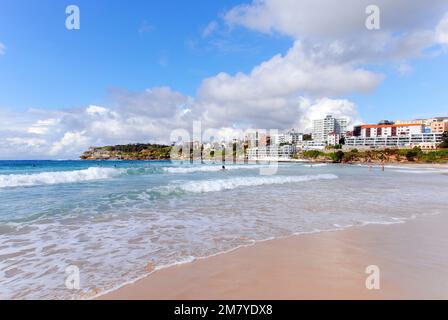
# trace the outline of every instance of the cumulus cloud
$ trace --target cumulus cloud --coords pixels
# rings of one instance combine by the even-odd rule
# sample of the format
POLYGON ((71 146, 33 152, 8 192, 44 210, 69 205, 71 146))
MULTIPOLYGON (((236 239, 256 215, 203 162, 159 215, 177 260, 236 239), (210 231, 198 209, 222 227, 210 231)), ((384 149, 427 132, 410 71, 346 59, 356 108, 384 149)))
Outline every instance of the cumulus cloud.
POLYGON ((233 76, 226 73, 221 73, 216 76, 204 80, 198 92, 198 102, 204 121, 212 126, 231 126, 236 123, 244 123, 253 127, 266 128, 287 128, 295 124, 302 111, 299 107, 300 97, 304 96, 315 97, 337 96, 357 92, 368 92, 376 88, 382 78, 382 75, 367 71, 350 63, 335 62, 331 59, 322 59, 311 52, 307 52, 300 41, 296 41, 294 45, 284 56, 278 55, 256 67, 249 74, 239 73, 233 76))
POLYGON ((86 136, 86 132, 81 132, 73 131, 71 132, 66 132, 62 138, 58 141, 54 142, 49 152, 49 154, 53 156, 56 155, 72 154, 74 151, 79 153, 86 148, 89 144, 90 138, 86 136))
MULTIPOLYGON (((352 125, 361 121, 356 105, 344 97, 353 93, 373 92, 385 76, 369 67, 373 64, 391 63, 403 75, 413 70, 410 60, 424 57, 427 50, 439 44, 448 44, 448 13, 448 2, 444 0, 432 0, 431 5, 419 0, 379 0, 375 2, 381 8, 381 30, 370 31, 365 28, 365 9, 371 0, 346 0, 343 5, 337 0, 255 0, 250 3, 234 7, 224 15, 225 22, 232 26, 238 26, 264 33, 278 33, 290 37, 293 46, 286 52, 278 54, 253 67, 250 72, 230 74, 225 71, 203 80, 197 91, 197 97, 187 96, 168 87, 158 87, 140 91, 132 91, 114 88, 110 105, 104 106, 91 105, 69 110, 29 110, 24 113, 16 113, 0 109, 0 158, 11 158, 10 153, 25 154, 29 157, 42 157, 75 158, 90 145, 121 144, 141 142, 169 143, 172 130, 181 129, 192 132, 193 121, 201 121, 204 131, 210 128, 217 128, 212 133, 218 137, 236 137, 245 128, 283 129, 294 128, 304 131, 311 130, 312 120, 330 115, 347 118, 352 125)), ((202 36, 211 38, 219 25, 218 21, 213 21, 202 30, 202 36)))
POLYGON ((43 135, 49 132, 49 130, 53 127, 58 124, 60 120, 51 118, 52 119, 39 120, 28 128, 27 132, 32 134, 43 135))
MULTIPOLYGON (((0 155, 1 159, 24 159, 27 157, 38 158, 46 153, 47 149, 47 141, 43 139, 38 138, 19 136, 21 137, 12 137, 0 138, 0 155)), ((44 157, 48 159, 48 154, 44 157)))
POLYGON ((436 29, 436 39, 439 43, 443 44, 448 45, 448 13, 447 13, 442 20, 441 20, 436 29))
POLYGON ((14 146, 22 146, 34 148, 35 147, 40 147, 46 144, 46 141, 42 139, 32 138, 28 138, 15 137, 11 138, 6 138, 5 141, 11 145, 14 146))
POLYGON ((231 76, 225 73, 221 73, 214 77, 204 80, 199 92, 200 98, 220 102, 230 101, 234 99, 249 101, 265 96, 276 97, 285 97, 296 94, 303 93, 322 95, 341 95, 355 91, 366 92, 375 88, 381 80, 381 76, 372 72, 354 66, 348 63, 340 63, 336 64, 331 61, 320 59, 316 56, 305 51, 303 44, 297 40, 294 45, 285 56, 277 55, 256 67, 248 75, 241 73, 231 76))
POLYGON ((226 22, 231 25, 242 26, 259 32, 285 34, 296 40, 301 40, 307 46, 307 50, 324 50, 321 55, 324 59, 328 49, 333 51, 333 56, 343 61, 350 61, 360 63, 384 63, 390 60, 399 60, 415 58, 420 56, 424 50, 434 45, 437 31, 438 38, 443 40, 443 19, 436 32, 436 24, 448 10, 448 3, 443 0, 433 0, 430 5, 424 1, 414 0, 379 0, 374 3, 380 8, 381 26, 380 30, 371 31, 365 27, 366 7, 372 3, 368 0, 346 0, 342 6, 339 1, 329 0, 255 0, 251 3, 237 6, 226 13, 225 18, 226 22))
MULTIPOLYGON (((240 25, 256 31, 267 33, 277 32, 288 35, 296 39, 313 38, 321 38, 331 39, 367 35, 371 32, 365 28, 366 12, 367 6, 372 4, 372 0, 346 0, 342 3, 336 0, 255 0, 250 3, 237 6, 226 13, 225 18, 226 22, 232 25, 240 25)), ((420 0, 378 0, 374 3, 381 9, 381 30, 388 32, 399 30, 410 30, 431 27, 430 23, 435 18, 440 19, 440 13, 448 10, 448 4, 443 0, 432 0, 430 4, 420 0)))
POLYGON ((137 92, 133 92, 125 90, 113 90, 113 105, 108 107, 93 105, 82 108, 54 111, 41 109, 41 110, 32 109, 21 113, 15 113, 0 109, 0 136, 5 138, 3 142, 22 146, 22 148, 0 148, 0 158, 11 158, 13 154, 23 153, 27 158, 32 157, 40 158, 46 155, 55 158, 77 158, 81 152, 90 146, 109 144, 122 144, 142 142, 150 142, 169 143, 170 132, 174 129, 191 129, 193 120, 198 119, 199 115, 191 110, 193 99, 167 87, 160 87, 137 92))
POLYGON ((332 115, 337 118, 347 119, 349 127, 361 123, 362 120, 358 113, 356 105, 351 101, 344 99, 334 99, 324 98, 313 100, 305 98, 301 98, 299 105, 300 112, 300 116, 296 127, 303 131, 311 131, 313 120, 321 119, 328 115, 332 115))

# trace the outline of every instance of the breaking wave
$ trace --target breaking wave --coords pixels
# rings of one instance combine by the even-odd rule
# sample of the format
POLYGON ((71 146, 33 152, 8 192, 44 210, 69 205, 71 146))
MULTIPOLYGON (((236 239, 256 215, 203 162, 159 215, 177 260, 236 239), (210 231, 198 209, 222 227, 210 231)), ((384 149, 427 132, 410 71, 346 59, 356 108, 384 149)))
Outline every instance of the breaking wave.
POLYGON ((121 175, 122 171, 118 169, 108 168, 100 168, 92 167, 84 170, 68 171, 44 172, 33 174, 18 174, 0 175, 0 188, 17 187, 25 187, 43 185, 51 185, 69 183, 77 183, 87 181, 108 179, 121 175))
POLYGON ((175 186, 168 186, 173 191, 180 191, 196 193, 216 192, 226 190, 230 190, 242 187, 247 187, 267 185, 295 183, 318 180, 329 180, 339 178, 333 174, 319 174, 317 175, 291 176, 259 177, 242 177, 226 179, 212 180, 191 181, 175 186))

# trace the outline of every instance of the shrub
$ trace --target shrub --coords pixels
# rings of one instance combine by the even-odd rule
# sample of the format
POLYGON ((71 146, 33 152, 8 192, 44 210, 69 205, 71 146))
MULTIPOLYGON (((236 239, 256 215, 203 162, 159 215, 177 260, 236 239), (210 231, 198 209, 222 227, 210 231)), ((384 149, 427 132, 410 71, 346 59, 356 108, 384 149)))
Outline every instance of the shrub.
POLYGON ((416 159, 414 158, 420 157, 424 154, 423 153, 421 149, 417 147, 415 147, 412 149, 407 151, 406 153, 406 157, 408 161, 413 161, 416 159))
POLYGON ((329 154, 331 155, 330 156, 333 161, 333 162, 340 163, 342 160, 345 154, 343 151, 338 151, 334 153, 329 154))
POLYGON ((303 156, 307 158, 316 158, 322 155, 323 155, 323 153, 317 150, 308 150, 303 152, 303 156))

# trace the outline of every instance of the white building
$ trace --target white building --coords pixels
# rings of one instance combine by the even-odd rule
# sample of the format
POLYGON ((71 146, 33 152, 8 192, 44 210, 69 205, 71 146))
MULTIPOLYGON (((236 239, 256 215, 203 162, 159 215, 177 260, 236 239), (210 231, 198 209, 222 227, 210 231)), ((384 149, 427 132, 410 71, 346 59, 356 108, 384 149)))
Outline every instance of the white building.
POLYGON ((306 140, 308 141, 303 141, 298 143, 297 145, 297 149, 300 150, 321 150, 325 149, 326 143, 312 140, 306 140))
POLYGON ((302 141, 303 141, 303 134, 297 132, 293 129, 282 133, 274 134, 276 135, 271 135, 271 144, 276 145, 282 144, 285 143, 294 144, 294 145, 302 141))
POLYGON ((248 149, 248 156, 249 160, 273 160, 290 159, 294 155, 296 151, 296 147, 293 145, 285 145, 281 146, 277 145, 271 146, 266 146, 251 148, 248 149))
POLYGON ((377 124, 373 125, 364 125, 360 126, 361 130, 361 137, 365 138, 374 137, 387 137, 404 136, 414 134, 419 134, 424 133, 424 125, 420 124, 377 124))
POLYGON ((421 133, 417 134, 400 135, 390 136, 381 136, 367 137, 363 136, 359 137, 352 137, 346 138, 345 145, 347 147, 357 147, 380 148, 390 147, 393 148, 403 147, 407 147, 411 148, 416 146, 425 149, 432 149, 437 147, 442 141, 442 133, 421 133))
POLYGON ((334 146, 338 145, 341 138, 341 135, 333 132, 328 134, 326 143, 330 146, 334 146))
POLYGON ((428 119, 429 123, 430 132, 435 133, 442 133, 448 131, 448 118, 446 117, 437 117, 439 118, 428 119))
POLYGON ((342 136, 346 133, 347 129, 347 119, 337 119, 329 115, 324 119, 314 120, 313 123, 312 137, 315 142, 326 142, 329 134, 334 133, 342 136))

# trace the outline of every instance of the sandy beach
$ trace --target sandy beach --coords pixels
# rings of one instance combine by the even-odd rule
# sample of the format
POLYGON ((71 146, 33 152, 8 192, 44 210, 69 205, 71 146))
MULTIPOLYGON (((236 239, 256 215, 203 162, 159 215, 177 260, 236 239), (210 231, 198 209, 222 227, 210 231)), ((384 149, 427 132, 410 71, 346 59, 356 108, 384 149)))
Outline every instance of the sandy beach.
POLYGON ((100 297, 100 299, 271 299, 448 299, 448 293, 448 214, 420 217, 402 224, 384 225, 371 225, 338 231, 294 236, 287 238, 259 243, 253 246, 241 248, 234 251, 182 265, 159 270, 141 280, 100 297), (365 283, 367 276, 365 270, 368 265, 377 265, 380 269, 380 290, 366 290, 365 283))

